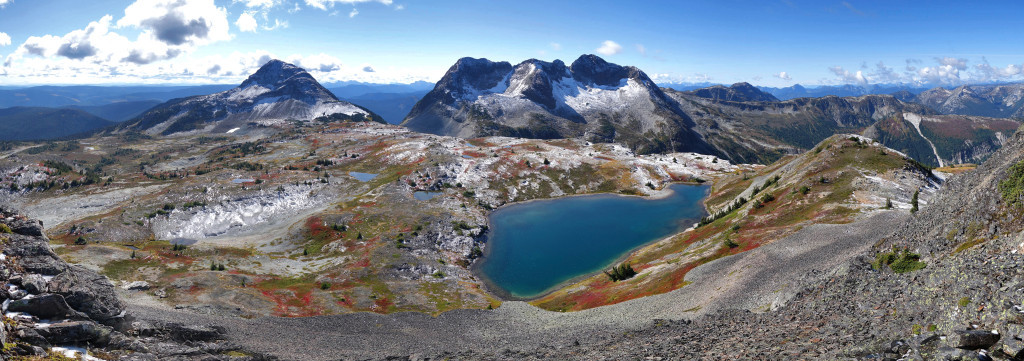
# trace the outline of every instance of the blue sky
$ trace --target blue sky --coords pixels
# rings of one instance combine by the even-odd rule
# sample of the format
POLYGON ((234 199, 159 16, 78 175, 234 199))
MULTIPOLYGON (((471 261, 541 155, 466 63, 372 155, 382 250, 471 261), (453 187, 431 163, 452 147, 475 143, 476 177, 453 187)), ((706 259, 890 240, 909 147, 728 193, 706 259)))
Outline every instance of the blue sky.
POLYGON ((280 58, 308 68, 321 81, 353 80, 379 82, 436 81, 460 57, 469 56, 517 62, 531 58, 571 61, 582 54, 595 53, 614 63, 637 66, 660 82, 749 82, 760 85, 904 83, 942 85, 1022 80, 1024 64, 1024 42, 1019 40, 1024 2, 853 1, 597 1, 249 0, 136 0, 132 1, 0 0, 0 84, 203 83, 236 83, 269 58, 280 58))

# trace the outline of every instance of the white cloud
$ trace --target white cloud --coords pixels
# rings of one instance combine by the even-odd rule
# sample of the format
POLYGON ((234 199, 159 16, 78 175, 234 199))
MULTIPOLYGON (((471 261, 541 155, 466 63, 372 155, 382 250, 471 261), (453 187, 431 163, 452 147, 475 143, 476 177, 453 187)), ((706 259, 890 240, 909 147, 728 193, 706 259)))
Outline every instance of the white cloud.
POLYGON ((394 8, 396 10, 404 10, 405 8, 405 6, 401 4, 396 4, 394 8))
POLYGON ((562 50, 562 45, 559 43, 555 42, 551 42, 550 45, 551 49, 555 51, 558 51, 562 50))
POLYGON ((353 18, 360 13, 358 11, 356 8, 353 8, 349 15, 350 18, 353 18))
POLYGON ((317 8, 322 10, 326 10, 330 7, 332 7, 336 4, 343 4, 352 5, 362 3, 378 3, 390 6, 394 2, 391 0, 304 0, 305 4, 311 7, 317 8))
POLYGON ((269 9, 281 4, 283 0, 233 0, 232 3, 245 3, 246 8, 260 8, 269 9))
POLYGON ((607 40, 602 43, 602 46, 596 49, 596 53, 597 52, 604 55, 613 55, 618 54, 622 52, 622 46, 610 40, 607 40))
POLYGON ((874 68, 862 71, 851 72, 839 66, 829 68, 840 83, 875 84, 893 84, 897 83, 912 84, 918 86, 954 86, 966 84, 975 84, 1006 81, 1018 81, 1024 78, 1024 64, 1010 64, 1003 67, 992 66, 983 56, 980 63, 969 67, 969 60, 964 58, 950 57, 938 57, 933 59, 935 64, 926 66, 924 61, 917 59, 906 59, 903 71, 898 71, 887 66, 882 62, 877 63, 874 68))
POLYGON ((11 39, 9 35, 3 32, 0 32, 0 46, 7 46, 11 44, 11 39))
POLYGON ((251 12, 243 12, 238 18, 235 23, 239 30, 243 32, 256 32, 258 26, 257 22, 255 18, 251 12))
POLYGON ((792 80, 792 78, 788 72, 783 71, 775 74, 774 75, 774 76, 780 79, 788 81, 792 80))
POLYGON ((847 70, 840 66, 834 66, 829 68, 830 71, 838 77, 845 83, 855 83, 864 85, 868 83, 868 79, 864 76, 863 71, 859 70, 854 73, 847 70))
POLYGON ((312 72, 316 72, 327 73, 343 69, 342 62, 338 58, 322 53, 310 56, 306 56, 292 55, 284 60, 288 62, 312 72))
POLYGON ((299 4, 297 3, 295 3, 293 8, 288 10, 289 14, 293 14, 302 10, 299 4))
POLYGON ((152 37, 170 45, 178 46, 185 45, 201 45, 230 39, 226 9, 216 6, 212 0, 138 0, 125 8, 125 16, 117 21, 117 26, 121 28, 128 27, 135 27, 143 30, 143 35, 152 37))
POLYGON ((264 25, 262 28, 265 30, 274 30, 280 28, 288 28, 289 26, 289 22, 287 21, 280 21, 279 19, 275 19, 274 21, 274 25, 264 25))
POLYGON ((0 0, 0 8, 2 8, 4 7, 12 1, 10 0, 0 0))
POLYGON ((635 47, 636 49, 641 55, 646 56, 647 54, 647 50, 644 45, 640 44, 635 44, 635 47))
POLYGON ((947 57, 942 58, 936 58, 936 61, 943 66, 948 66, 954 68, 958 70, 962 70, 966 69, 967 65, 967 59, 961 58, 947 57))
POLYGON ((976 81, 987 82, 999 81, 1016 77, 1020 75, 1024 75, 1024 66, 1015 64, 1010 64, 1003 68, 1000 68, 990 65, 986 58, 983 57, 981 63, 973 67, 977 70, 976 81))

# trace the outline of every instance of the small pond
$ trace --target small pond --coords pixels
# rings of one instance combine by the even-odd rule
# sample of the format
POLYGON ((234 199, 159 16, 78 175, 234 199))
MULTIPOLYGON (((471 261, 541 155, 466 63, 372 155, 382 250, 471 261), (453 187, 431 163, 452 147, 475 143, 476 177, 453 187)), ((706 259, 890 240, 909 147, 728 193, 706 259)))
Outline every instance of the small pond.
POLYGON ((677 184, 669 186, 673 193, 666 197, 656 199, 608 194, 571 197, 522 203, 499 208, 490 215, 491 226, 486 253, 478 270, 490 285, 515 298, 530 298, 538 296, 569 280, 606 269, 627 253, 639 247, 690 227, 705 215, 702 201, 707 193, 708 187, 677 184))
POLYGON ((423 201, 429 200, 435 197, 436 196, 443 194, 443 192, 437 191, 417 191, 413 193, 414 198, 418 200, 423 201))
POLYGON ((376 174, 367 173, 355 172, 349 172, 349 175, 353 177, 362 182, 367 182, 373 179, 378 175, 376 174))
POLYGON ((171 245, 192 245, 198 242, 198 241, 194 239, 182 238, 175 238, 170 240, 171 245))

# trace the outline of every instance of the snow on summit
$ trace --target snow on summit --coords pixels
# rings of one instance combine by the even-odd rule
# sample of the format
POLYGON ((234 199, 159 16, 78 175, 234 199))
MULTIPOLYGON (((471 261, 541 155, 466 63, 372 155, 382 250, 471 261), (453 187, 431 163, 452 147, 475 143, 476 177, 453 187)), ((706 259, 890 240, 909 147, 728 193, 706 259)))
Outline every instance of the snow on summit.
POLYGON ((137 130, 152 134, 199 133, 242 133, 254 126, 270 126, 284 123, 289 120, 308 121, 321 117, 328 117, 332 120, 373 120, 381 118, 364 108, 338 99, 302 68, 279 60, 271 60, 237 87, 223 92, 172 100, 156 107, 125 123, 124 129, 137 130))

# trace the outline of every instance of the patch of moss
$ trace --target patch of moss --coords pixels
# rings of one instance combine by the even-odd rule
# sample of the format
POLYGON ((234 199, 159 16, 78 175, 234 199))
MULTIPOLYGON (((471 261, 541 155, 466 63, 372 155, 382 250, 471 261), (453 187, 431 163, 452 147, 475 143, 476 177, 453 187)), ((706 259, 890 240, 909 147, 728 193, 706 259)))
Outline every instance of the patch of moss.
POLYGON ((971 302, 971 300, 970 298, 965 296, 960 299, 957 304, 958 304, 959 307, 964 308, 968 306, 971 302))
POLYGON ((1007 171, 1006 178, 999 182, 999 186, 998 187, 1003 200, 1010 205, 1015 206, 1021 205, 1024 200, 1024 161, 1020 161, 1010 167, 1007 171))
POLYGON ((900 251, 894 249, 889 252, 882 252, 876 255, 876 260, 872 263, 872 267, 877 270, 880 270, 884 267, 888 267, 896 273, 907 273, 925 268, 927 263, 920 261, 920 255, 905 249, 900 251))

